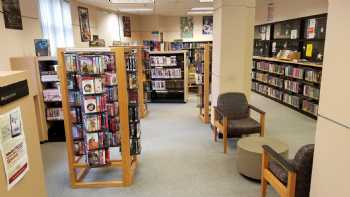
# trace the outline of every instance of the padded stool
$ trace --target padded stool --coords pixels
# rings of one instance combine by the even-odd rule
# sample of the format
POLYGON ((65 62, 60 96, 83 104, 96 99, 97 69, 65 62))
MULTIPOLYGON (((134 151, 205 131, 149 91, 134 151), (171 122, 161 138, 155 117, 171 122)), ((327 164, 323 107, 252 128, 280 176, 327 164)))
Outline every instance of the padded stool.
POLYGON ((262 145, 267 145, 273 148, 276 152, 280 154, 287 159, 288 155, 288 145, 276 139, 271 138, 267 137, 247 137, 239 140, 237 146, 237 169, 239 173, 247 177, 257 180, 261 180, 261 174, 262 156, 263 150, 262 145))

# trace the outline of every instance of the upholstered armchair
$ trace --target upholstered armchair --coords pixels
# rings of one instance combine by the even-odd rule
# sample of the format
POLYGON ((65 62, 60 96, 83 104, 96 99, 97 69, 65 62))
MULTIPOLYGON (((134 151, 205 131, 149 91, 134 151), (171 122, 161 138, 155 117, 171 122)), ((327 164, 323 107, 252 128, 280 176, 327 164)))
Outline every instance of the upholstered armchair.
POLYGON ((243 93, 227 93, 221 94, 218 98, 217 105, 214 109, 214 124, 213 126, 214 140, 217 141, 218 134, 222 135, 224 146, 224 153, 227 153, 228 138, 239 138, 245 135, 253 134, 258 133, 262 136, 264 136, 265 126, 265 112, 253 106, 248 104, 246 97, 243 93), (260 114, 260 123, 250 117, 250 110, 254 110, 260 114))
POLYGON ((262 159, 262 168, 261 191, 261 196, 266 197, 267 184, 270 183, 271 186, 279 193, 281 197, 309 197, 310 188, 312 171, 314 149, 314 145, 305 145, 298 151, 293 160, 288 160, 284 158, 273 150, 271 147, 264 145, 263 148, 264 149, 262 159))

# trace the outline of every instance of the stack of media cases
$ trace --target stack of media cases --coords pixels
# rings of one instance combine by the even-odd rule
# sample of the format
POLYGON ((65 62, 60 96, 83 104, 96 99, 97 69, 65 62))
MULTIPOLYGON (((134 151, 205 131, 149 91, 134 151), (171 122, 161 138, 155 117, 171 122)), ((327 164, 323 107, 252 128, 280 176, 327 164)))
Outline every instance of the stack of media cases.
MULTIPOLYGON (((96 53, 79 53, 74 52, 70 53, 65 53, 65 63, 67 74, 68 93, 70 109, 70 113, 72 122, 72 135, 74 143, 74 151, 75 156, 85 156, 86 163, 91 167, 102 167, 111 164, 111 149, 115 147, 120 147, 121 143, 121 135, 119 127, 120 121, 118 95, 118 82, 115 64, 115 56, 111 53, 106 52, 96 53)), ((141 151, 132 151, 140 147, 139 144, 136 148, 131 145, 131 155, 139 154, 141 151)), ((129 116, 131 116, 136 112, 129 110, 129 116)), ((133 116, 137 117, 137 113, 133 116)))
POLYGON ((139 101, 138 93, 138 89, 137 68, 137 60, 136 56, 137 52, 137 49, 133 49, 129 52, 125 54, 126 61, 126 65, 128 84, 129 106, 129 123, 130 135, 131 155, 136 155, 140 154, 141 150, 141 141, 140 136, 141 138, 140 121, 139 112, 138 105, 139 107, 139 102, 143 102, 144 101, 139 101))

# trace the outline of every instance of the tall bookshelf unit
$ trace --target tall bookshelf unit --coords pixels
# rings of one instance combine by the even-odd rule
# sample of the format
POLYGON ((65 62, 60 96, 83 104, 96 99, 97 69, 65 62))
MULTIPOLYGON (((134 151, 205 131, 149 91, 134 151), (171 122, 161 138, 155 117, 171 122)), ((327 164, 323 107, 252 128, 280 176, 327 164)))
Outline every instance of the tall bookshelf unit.
POLYGON ((252 70, 252 91, 262 95, 287 106, 308 116, 317 119, 319 98, 321 84, 322 66, 324 51, 324 47, 327 22, 327 14, 311 16, 255 26, 253 67, 252 70), (289 50, 296 51, 300 53, 301 60, 287 60, 277 59, 276 56, 282 50, 289 50))
POLYGON ((211 66, 212 52, 212 44, 208 44, 204 46, 204 53, 203 58, 200 58, 201 63, 202 62, 201 66, 197 66, 197 73, 202 76, 201 78, 201 82, 199 86, 199 96, 200 101, 199 108, 200 116, 201 120, 205 123, 209 123, 210 117, 210 102, 211 82, 211 70, 212 64, 211 66))
POLYGON ((152 87, 151 98, 151 102, 156 103, 186 103, 188 95, 188 71, 187 62, 186 51, 168 51, 164 52, 150 52, 150 62, 151 72, 150 74, 152 87))
POLYGON ((57 69, 58 63, 56 57, 47 56, 49 57, 37 57, 39 70, 41 84, 44 103, 45 105, 46 119, 48 127, 48 141, 52 142, 59 141, 64 141, 65 139, 64 126, 63 119, 64 121, 62 106, 60 88, 61 86, 58 77, 57 69))
POLYGON ((129 186, 132 182, 141 149, 140 126, 140 122, 138 110, 138 95, 137 72, 135 72, 136 64, 136 52, 125 47, 110 48, 58 49, 59 75, 61 84, 62 104, 63 108, 70 182, 73 188, 89 188, 129 186), (86 177, 92 169, 97 173, 102 172, 101 176, 105 176, 105 168, 120 169, 118 172, 110 171, 113 175, 107 177, 116 177, 111 180, 102 179, 97 180, 86 177))

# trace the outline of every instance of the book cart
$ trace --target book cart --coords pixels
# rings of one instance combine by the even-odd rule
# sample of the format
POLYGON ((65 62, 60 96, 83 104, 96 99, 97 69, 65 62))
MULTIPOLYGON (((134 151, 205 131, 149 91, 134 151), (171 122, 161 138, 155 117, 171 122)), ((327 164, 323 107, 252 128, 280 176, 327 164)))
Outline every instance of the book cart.
POLYGON ((62 104, 64 117, 70 183, 72 188, 86 188, 117 187, 128 186, 132 183, 138 160, 138 156, 141 152, 140 135, 140 123, 138 111, 138 86, 136 78, 136 53, 128 48, 120 47, 110 48, 58 49, 59 74, 61 85, 62 104), (93 176, 89 176, 91 170, 95 172, 93 176))
POLYGON ((212 48, 211 44, 206 44, 204 47, 204 56, 202 59, 204 60, 200 69, 197 69, 197 73, 198 71, 202 77, 201 82, 202 80, 202 82, 199 87, 200 104, 199 105, 200 116, 201 120, 205 123, 209 123, 210 115, 210 105, 211 75, 211 60, 212 48))
POLYGON ((188 96, 188 62, 187 58, 186 51, 165 51, 163 52, 150 52, 151 81, 152 85, 151 102, 154 103, 186 103, 188 96))

